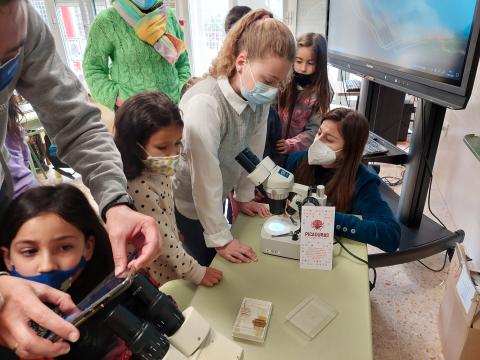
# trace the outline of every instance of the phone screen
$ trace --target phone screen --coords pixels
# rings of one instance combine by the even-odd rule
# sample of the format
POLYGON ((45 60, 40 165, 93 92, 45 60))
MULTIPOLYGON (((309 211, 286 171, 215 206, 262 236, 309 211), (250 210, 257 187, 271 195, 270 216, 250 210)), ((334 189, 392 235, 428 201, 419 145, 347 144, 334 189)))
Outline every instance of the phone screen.
MULTIPOLYGON (((116 277, 113 272, 106 278, 81 301, 73 312, 64 316, 64 319, 77 327, 110 301, 120 294, 130 286, 135 275, 135 271, 131 271, 126 277, 116 277)), ((60 339, 56 334, 49 332, 46 338, 54 342, 60 339)))
POLYGON ((105 301, 112 299, 130 285, 133 273, 129 273, 127 277, 117 277, 113 274, 111 274, 82 300, 77 306, 78 310, 64 317, 64 319, 74 324, 78 323, 74 320, 78 319, 81 314, 101 303, 105 303, 105 301))

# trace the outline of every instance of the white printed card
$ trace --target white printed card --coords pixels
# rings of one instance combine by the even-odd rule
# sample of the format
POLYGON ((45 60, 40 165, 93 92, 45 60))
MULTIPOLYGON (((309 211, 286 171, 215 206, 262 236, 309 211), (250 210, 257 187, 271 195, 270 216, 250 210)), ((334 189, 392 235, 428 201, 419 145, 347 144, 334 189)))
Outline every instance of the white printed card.
POLYGON ((334 227, 335 207, 320 206, 303 206, 302 211, 300 245, 300 268, 309 269, 332 270, 334 227))

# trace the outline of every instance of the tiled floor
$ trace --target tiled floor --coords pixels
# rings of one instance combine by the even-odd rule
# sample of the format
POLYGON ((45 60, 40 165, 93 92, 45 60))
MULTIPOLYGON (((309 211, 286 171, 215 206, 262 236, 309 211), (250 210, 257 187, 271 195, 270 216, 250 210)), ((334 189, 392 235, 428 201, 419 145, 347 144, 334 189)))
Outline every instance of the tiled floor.
MULTIPOLYGON (((373 328, 374 360, 438 360, 443 359, 437 325, 437 317, 444 288, 448 267, 448 260, 447 265, 443 272, 437 273, 431 272, 417 262, 377 269, 377 280, 376 287, 371 293, 371 304, 373 328)), ((434 181, 432 189, 431 202, 432 208, 438 217, 451 229, 455 229, 454 224, 434 181)), ((382 164, 380 176, 400 177, 404 167, 399 166, 382 164)), ((439 269, 443 263, 444 255, 438 254, 424 261, 428 266, 439 269)), ((49 171, 49 179, 41 183, 55 183, 59 180, 49 171)), ((88 190, 78 179, 73 182, 88 194, 88 190)), ((394 188, 398 193, 401 189, 401 185, 394 188)), ((370 248, 368 252, 375 252, 375 248, 370 248)), ((96 205, 89 195, 92 205, 96 205)), ((72 181, 64 178, 63 181, 72 181)))
MULTIPOLYGON (((419 263, 415 262, 377 270, 377 285, 371 294, 371 303, 373 327, 373 334, 374 356, 375 360, 434 359, 443 359, 441 352, 441 347, 438 335, 437 322, 437 317, 442 296, 448 267, 441 273, 434 273, 426 269, 419 263)), ((439 268, 443 262, 443 255, 437 255, 425 261, 426 263, 439 268)))
MULTIPOLYGON (((403 360, 407 359, 424 360, 443 359, 438 332, 437 318, 448 269, 448 260, 447 265, 443 271, 439 273, 430 272, 419 263, 415 262, 384 268, 377 269, 377 282, 376 287, 371 293, 371 303, 373 327, 373 334, 374 356, 375 360, 403 360)), ((444 201, 435 184, 435 177, 434 179, 431 196, 431 208, 449 229, 455 229, 455 225, 452 220, 444 201)), ((399 166, 381 164, 381 176, 394 176, 399 177, 403 168, 399 166)), ((444 254, 438 254, 424 260, 424 263, 435 269, 441 268, 444 258, 444 254)), ((401 186, 396 186, 395 191, 400 192, 401 186)), ((372 247, 371 252, 376 251, 372 247)), ((427 209, 424 213, 429 214, 427 209)))

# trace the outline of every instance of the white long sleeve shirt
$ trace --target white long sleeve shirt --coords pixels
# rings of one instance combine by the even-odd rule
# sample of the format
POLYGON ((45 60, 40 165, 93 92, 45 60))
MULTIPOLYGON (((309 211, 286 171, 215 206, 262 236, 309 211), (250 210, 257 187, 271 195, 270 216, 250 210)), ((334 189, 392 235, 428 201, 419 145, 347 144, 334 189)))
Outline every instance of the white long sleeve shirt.
POLYGON ((235 157, 248 146, 261 160, 265 144, 269 105, 252 106, 234 91, 226 77, 215 79, 210 77, 199 82, 186 93, 179 104, 183 113, 184 127, 183 136, 185 148, 180 160, 173 183, 175 203, 178 211, 183 215, 191 219, 199 219, 204 229, 204 236, 207 247, 222 247, 233 239, 223 212, 223 202, 230 191, 234 189, 237 200, 241 202, 250 201, 254 196, 254 186, 249 180, 246 173, 236 161, 235 157))

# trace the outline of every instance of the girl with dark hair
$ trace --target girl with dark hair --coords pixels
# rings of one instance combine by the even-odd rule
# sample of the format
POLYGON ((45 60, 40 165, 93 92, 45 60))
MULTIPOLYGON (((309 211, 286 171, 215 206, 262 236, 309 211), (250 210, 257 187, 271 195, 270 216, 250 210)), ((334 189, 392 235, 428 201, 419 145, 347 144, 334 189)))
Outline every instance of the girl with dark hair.
POLYGON ((226 17, 224 26, 225 28, 225 33, 228 33, 235 23, 236 23, 245 15, 252 10, 250 7, 246 6, 233 6, 229 11, 226 17))
POLYGON ((12 275, 43 283, 68 292, 72 296, 73 302, 79 302, 104 278, 114 269, 112 252, 107 232, 98 217, 81 191, 72 185, 63 184, 58 186, 43 186, 25 191, 10 204, 2 222, 0 238, 0 247, 3 257, 0 269, 9 271, 12 275))
POLYGON ((281 154, 286 155, 293 152, 307 149, 312 143, 319 126, 320 117, 328 111, 332 95, 327 72, 327 44, 325 39, 322 35, 314 33, 308 33, 299 37, 297 41, 297 49, 292 77, 279 96, 278 103, 278 111, 282 124, 282 138, 276 142, 276 150, 281 154))
MULTIPOLYGON (((0 226, 0 249, 4 258, 0 263, 0 271, 7 270, 10 275, 45 284, 67 292, 71 296, 74 303, 78 303, 114 270, 112 251, 108 235, 99 218, 82 192, 72 185, 63 184, 56 186, 41 186, 26 191, 11 202, 0 226)), ((98 326, 98 322, 92 320, 80 326, 80 341, 72 344, 70 352, 62 358, 75 360, 88 358, 99 359, 111 351, 119 351, 123 354, 128 354, 122 342, 107 328, 98 326)), ((0 347, 0 359, 19 359, 11 350, 0 347)))
POLYGON ((286 168, 294 174, 296 182, 309 186, 324 185, 329 204, 336 207, 335 222, 335 234, 373 245, 387 252, 393 252, 397 250, 400 239, 400 227, 387 203, 383 200, 378 189, 381 179, 361 163, 362 153, 368 138, 369 129, 367 119, 358 112, 344 108, 337 108, 324 115, 317 135, 313 143, 307 151, 293 153, 288 159, 286 168))
POLYGON ((158 285, 174 279, 186 278, 197 284, 201 284, 205 286, 214 286, 221 280, 222 274, 219 270, 199 265, 197 261, 186 253, 179 239, 175 216, 171 180, 180 157, 183 123, 179 109, 167 96, 159 92, 149 92, 130 97, 117 112, 115 119, 115 141, 121 154, 128 183, 127 189, 133 200, 137 210, 156 219, 164 240, 164 246, 162 254, 147 268, 151 281, 158 285))

